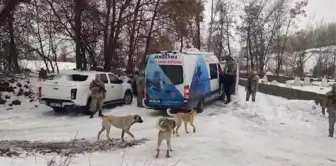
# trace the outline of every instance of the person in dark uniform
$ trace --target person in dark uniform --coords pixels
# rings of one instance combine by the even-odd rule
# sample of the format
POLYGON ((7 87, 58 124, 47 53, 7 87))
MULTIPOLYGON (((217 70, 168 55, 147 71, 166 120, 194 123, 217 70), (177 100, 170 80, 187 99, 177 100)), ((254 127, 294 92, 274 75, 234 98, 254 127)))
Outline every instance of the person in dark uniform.
POLYGON ((232 87, 235 81, 236 69, 236 64, 234 60, 229 56, 227 56, 225 57, 226 63, 226 65, 224 69, 224 74, 223 78, 224 90, 226 97, 225 105, 231 102, 232 87))

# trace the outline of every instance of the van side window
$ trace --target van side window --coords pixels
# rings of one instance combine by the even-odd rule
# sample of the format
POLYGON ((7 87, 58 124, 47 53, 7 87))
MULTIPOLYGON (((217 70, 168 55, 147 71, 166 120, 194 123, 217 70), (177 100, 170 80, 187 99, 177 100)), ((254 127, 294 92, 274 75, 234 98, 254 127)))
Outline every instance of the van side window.
POLYGON ((209 64, 210 72, 210 79, 217 79, 218 77, 218 75, 217 64, 209 64))
POLYGON ((100 74, 101 78, 101 82, 102 80, 106 85, 108 82, 108 80, 106 74, 100 74))

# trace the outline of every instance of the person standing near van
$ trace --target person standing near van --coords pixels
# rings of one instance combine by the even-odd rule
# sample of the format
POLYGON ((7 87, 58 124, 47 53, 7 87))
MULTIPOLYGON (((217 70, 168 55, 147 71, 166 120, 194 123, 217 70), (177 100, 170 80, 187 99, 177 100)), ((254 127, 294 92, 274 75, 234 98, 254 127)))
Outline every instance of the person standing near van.
POLYGON ((246 91, 246 101, 249 101, 250 96, 252 95, 252 101, 255 102, 256 94, 258 89, 259 83, 259 78, 256 71, 251 71, 249 76, 247 80, 246 91))
POLYGON ((223 82, 224 84, 224 91, 226 96, 226 100, 225 104, 227 104, 231 102, 231 99, 232 87, 234 83, 236 72, 236 67, 235 63, 231 57, 230 56, 226 56, 225 58, 226 62, 226 66, 224 70, 223 82))
POLYGON ((329 115, 328 117, 329 121, 329 137, 333 137, 334 132, 334 128, 336 120, 336 84, 335 82, 332 86, 332 90, 326 93, 326 96, 324 104, 327 109, 327 111, 329 115))
POLYGON ((93 81, 90 84, 90 88, 89 86, 91 93, 92 91, 91 99, 92 97, 90 108, 91 114, 90 118, 93 118, 98 109, 99 113, 100 118, 101 117, 105 115, 102 114, 102 109, 104 100, 106 95, 106 91, 104 83, 101 79, 99 74, 96 74, 95 76, 95 80, 91 80, 93 81))
POLYGON ((137 107, 143 107, 142 102, 142 101, 144 97, 144 90, 145 86, 144 79, 144 70, 141 70, 139 73, 139 74, 136 79, 136 83, 137 95, 137 107))

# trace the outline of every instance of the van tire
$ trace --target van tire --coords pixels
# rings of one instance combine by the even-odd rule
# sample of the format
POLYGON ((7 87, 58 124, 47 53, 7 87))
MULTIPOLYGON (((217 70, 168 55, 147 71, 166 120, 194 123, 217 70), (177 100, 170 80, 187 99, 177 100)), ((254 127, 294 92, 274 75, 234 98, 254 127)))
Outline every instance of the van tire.
POLYGON ((125 92, 125 94, 123 99, 123 103, 127 105, 128 105, 132 104, 133 98, 132 92, 128 90, 125 92))
POLYGON ((61 107, 52 107, 54 111, 58 113, 62 113, 66 112, 66 109, 61 107))
POLYGON ((221 87, 220 92, 221 92, 223 93, 219 96, 218 100, 222 100, 221 101, 225 100, 225 96, 224 87, 221 86, 220 89, 221 87))
POLYGON ((202 113, 204 109, 204 99, 201 99, 198 104, 196 109, 197 111, 197 113, 202 113))

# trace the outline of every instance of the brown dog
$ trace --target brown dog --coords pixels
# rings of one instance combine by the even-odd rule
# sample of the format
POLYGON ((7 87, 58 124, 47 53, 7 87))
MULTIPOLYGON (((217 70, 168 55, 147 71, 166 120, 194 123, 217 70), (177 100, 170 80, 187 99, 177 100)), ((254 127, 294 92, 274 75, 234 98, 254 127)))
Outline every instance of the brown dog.
POLYGON ((125 141, 124 136, 125 132, 131 136, 133 139, 134 137, 134 136, 129 130, 131 126, 135 123, 143 123, 141 116, 137 115, 131 115, 119 117, 114 116, 110 115, 111 116, 105 116, 101 117, 102 119, 102 129, 98 132, 98 136, 97 139, 99 140, 101 134, 105 129, 106 131, 106 135, 109 140, 111 140, 111 138, 109 136, 111 125, 112 125, 117 128, 122 129, 121 139, 123 143, 125 141))
POLYGON ((192 109, 191 111, 187 113, 183 113, 179 112, 175 114, 172 114, 170 109, 171 108, 167 109, 167 114, 170 116, 175 117, 176 122, 176 124, 177 122, 175 131, 173 131, 173 134, 177 133, 176 134, 176 136, 180 136, 179 135, 178 131, 182 123, 183 120, 185 127, 185 128, 186 133, 189 133, 187 129, 187 125, 189 122, 193 129, 194 134, 196 132, 196 128, 193 122, 194 122, 194 118, 197 113, 196 110, 192 109))
POLYGON ((172 132, 174 129, 176 125, 176 124, 175 120, 164 117, 165 118, 160 118, 157 123, 158 129, 159 127, 158 139, 157 146, 157 150, 156 148, 157 153, 155 157, 158 158, 160 150, 160 147, 163 140, 166 140, 167 144, 167 150, 166 155, 167 159, 169 156, 170 158, 169 151, 172 151, 171 144, 171 138, 172 132))

